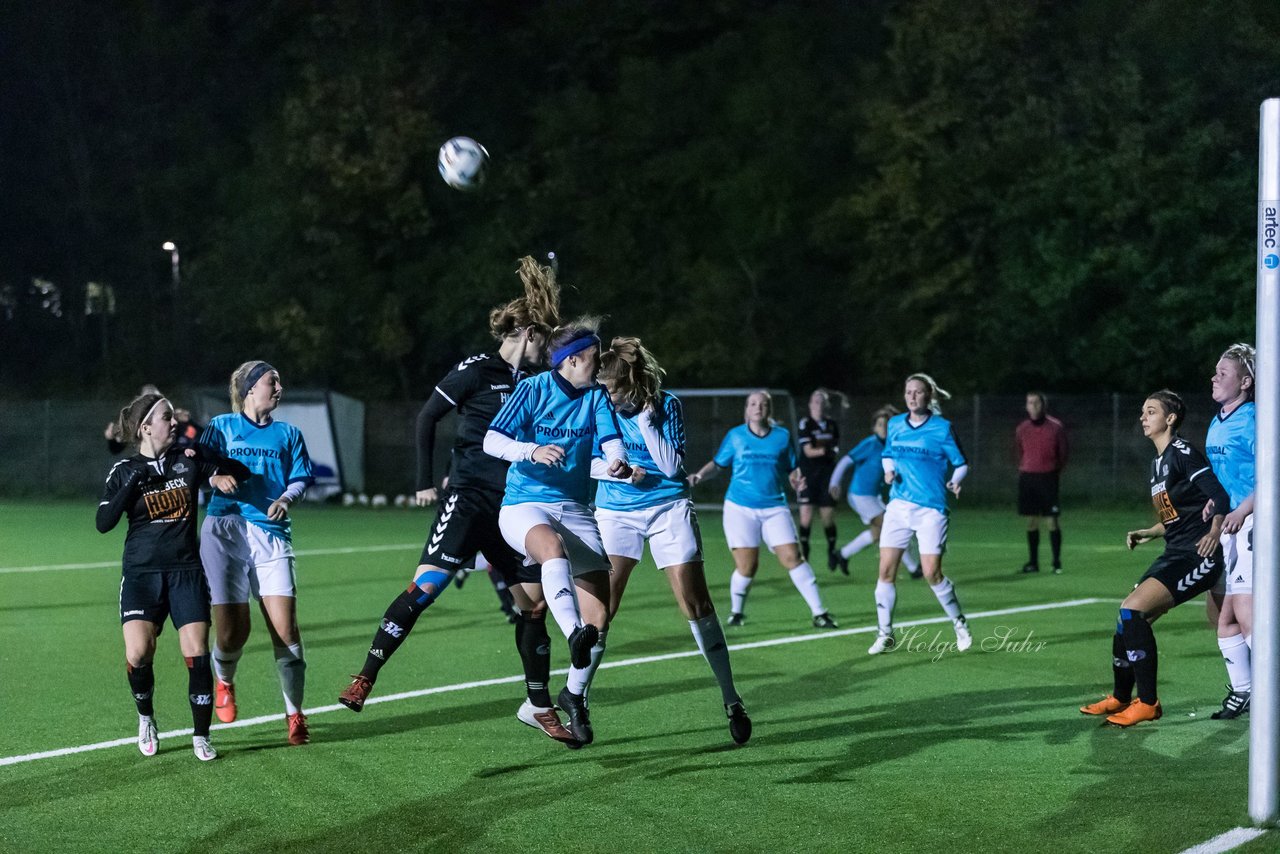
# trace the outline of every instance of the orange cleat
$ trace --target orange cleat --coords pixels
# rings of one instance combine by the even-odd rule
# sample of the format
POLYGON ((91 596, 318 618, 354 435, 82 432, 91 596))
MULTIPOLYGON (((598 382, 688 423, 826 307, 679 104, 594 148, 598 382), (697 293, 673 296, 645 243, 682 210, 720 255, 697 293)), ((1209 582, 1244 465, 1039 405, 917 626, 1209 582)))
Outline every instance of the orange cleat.
POLYGON ((292 745, 301 745, 309 743, 310 738, 309 729, 305 715, 301 711, 287 716, 288 736, 288 743, 292 745))
POLYGON ((220 680, 215 680, 215 713, 220 721, 226 723, 234 722, 237 717, 237 709, 234 685, 220 680))
POLYGON ((374 684, 369 679, 361 674, 356 674, 352 676, 353 681, 338 697, 339 702, 356 713, 361 711, 374 684))
POLYGON ((1107 723, 1122 727, 1126 727, 1144 721, 1153 721, 1159 719, 1162 715, 1162 709, 1158 700, 1153 705, 1144 703, 1140 700, 1136 700, 1123 710, 1107 717, 1107 723))
POLYGON ((1089 715, 1110 715, 1121 711, 1125 709, 1129 706, 1131 701, 1121 701, 1109 694, 1100 701, 1080 707, 1080 712, 1089 715))

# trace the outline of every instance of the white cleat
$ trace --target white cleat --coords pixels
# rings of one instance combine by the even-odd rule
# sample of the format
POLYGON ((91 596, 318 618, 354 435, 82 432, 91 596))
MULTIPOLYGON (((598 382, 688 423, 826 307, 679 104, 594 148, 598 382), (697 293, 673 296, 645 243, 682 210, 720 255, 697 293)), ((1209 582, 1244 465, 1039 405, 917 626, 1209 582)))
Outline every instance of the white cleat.
POLYGON ((564 727, 557 714, 555 707, 542 707, 536 706, 530 701, 526 699, 519 709, 516 716, 519 721, 533 728, 540 730, 553 739, 564 743, 577 745, 577 740, 569 730, 564 727))
POLYGON ((868 650, 868 654, 875 655, 883 653, 892 650, 896 645, 896 640, 891 630, 889 633, 879 633, 873 643, 868 650))
POLYGON ((965 618, 962 617, 954 621, 954 626, 956 634, 956 643, 957 651, 963 652, 969 649, 972 645, 973 639, 965 618))
POLYGON ((157 727, 153 717, 149 716, 139 715, 138 747, 143 756, 154 756, 158 751, 159 740, 157 727))
POLYGON ((216 750, 211 743, 208 737, 197 736, 193 736, 193 750, 196 757, 202 761, 210 761, 217 758, 218 754, 216 750))

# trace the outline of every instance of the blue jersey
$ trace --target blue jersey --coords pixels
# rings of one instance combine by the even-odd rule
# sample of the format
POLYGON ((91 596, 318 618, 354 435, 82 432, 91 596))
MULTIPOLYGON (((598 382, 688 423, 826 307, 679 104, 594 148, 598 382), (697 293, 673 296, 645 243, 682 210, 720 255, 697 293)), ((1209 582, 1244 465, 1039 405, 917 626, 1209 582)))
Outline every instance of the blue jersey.
POLYGON ((494 418, 489 428, 517 441, 560 446, 566 453, 564 461, 559 466, 549 466, 529 461, 517 461, 508 468, 503 506, 532 502, 591 502, 593 488, 590 467, 594 446, 620 437, 607 392, 599 385, 577 390, 554 370, 522 380, 494 418))
POLYGON ((858 443, 847 455, 854 465, 854 473, 848 491, 850 495, 869 496, 880 496, 884 483, 884 473, 880 460, 886 443, 873 433, 858 443))
POLYGON ((932 414, 920 425, 910 425, 908 412, 892 417, 888 423, 886 442, 882 457, 895 461, 896 477, 890 491, 890 497, 947 512, 946 484, 953 468, 967 463, 951 423, 940 415, 932 414))
POLYGON ((1237 507, 1255 490, 1256 412, 1254 403, 1250 401, 1241 405, 1224 418, 1221 413, 1213 418, 1206 436, 1206 455, 1216 476, 1229 495, 1233 508, 1237 507))
POLYGON ((241 413, 229 413, 214 417, 201 436, 200 443, 209 447, 221 455, 242 463, 250 469, 252 476, 232 495, 225 495, 215 490, 208 506, 208 516, 241 516, 251 523, 285 539, 291 540, 291 524, 288 516, 278 521, 269 520, 267 510, 289 485, 298 482, 309 485, 314 481, 312 465, 301 431, 287 423, 273 420, 265 425, 257 425, 241 413))
MULTIPOLYGON (((679 399, 663 391, 660 403, 662 417, 656 428, 659 440, 665 443, 679 458, 673 475, 664 474, 655 460, 640 426, 640 413, 629 415, 619 412, 617 421, 629 463, 644 469, 647 476, 639 483, 600 480, 597 490, 596 507, 621 511, 637 510, 656 506, 689 496, 683 459, 685 454, 685 435, 683 409, 679 399)), ((603 457, 603 452, 598 450, 597 456, 603 457)))
POLYGON ((731 429, 724 438, 713 460, 721 468, 732 467, 731 481, 725 499, 746 508, 760 509, 787 505, 784 489, 789 473, 798 466, 797 454, 786 429, 775 425, 762 437, 754 433, 744 424, 731 429))

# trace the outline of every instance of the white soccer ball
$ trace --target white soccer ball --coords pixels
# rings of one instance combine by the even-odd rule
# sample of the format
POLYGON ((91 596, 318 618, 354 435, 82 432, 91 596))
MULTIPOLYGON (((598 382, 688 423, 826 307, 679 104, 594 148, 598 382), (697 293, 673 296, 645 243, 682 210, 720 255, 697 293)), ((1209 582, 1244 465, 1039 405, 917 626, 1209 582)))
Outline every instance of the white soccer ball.
POLYGON ((359 505, 363 506, 367 506, 370 502, 369 498, 366 493, 361 493, 357 495, 356 500, 359 505))
POLYGON ((350 507, 355 503, 355 496, 349 492, 343 494, 342 498, 342 502, 343 506, 350 507))
POLYGON ((401 508, 406 506, 408 502, 408 496, 401 494, 395 495, 394 503, 394 507, 401 508))
POLYGON ((484 147, 469 137, 460 136, 449 139, 441 146, 438 156, 438 167, 443 180, 451 187, 461 190, 471 190, 483 183, 488 156, 484 147))
POLYGON ((375 494, 371 500, 371 506, 375 508, 381 508, 387 506, 387 497, 383 494, 375 494))

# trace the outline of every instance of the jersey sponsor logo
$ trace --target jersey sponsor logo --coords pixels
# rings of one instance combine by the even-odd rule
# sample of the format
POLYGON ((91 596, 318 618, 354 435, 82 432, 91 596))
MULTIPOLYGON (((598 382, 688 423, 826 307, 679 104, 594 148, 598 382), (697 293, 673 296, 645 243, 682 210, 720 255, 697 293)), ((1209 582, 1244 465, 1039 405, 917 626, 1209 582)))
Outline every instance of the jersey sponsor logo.
POLYGON ((234 448, 229 451, 228 455, 234 457, 272 458, 279 459, 283 456, 282 451, 278 449, 256 448, 249 447, 247 448, 234 448))
POLYGON ((185 463, 180 460, 174 464, 173 470, 175 473, 180 474, 187 472, 189 468, 185 463))
POLYGON ((490 390, 501 390, 508 391, 512 388, 510 384, 490 384, 490 390))
POLYGON ((1166 524, 1174 522, 1180 517, 1171 501, 1163 483, 1159 483, 1152 486, 1151 492, 1152 502, 1160 522, 1166 524))
POLYGON ((166 488, 160 491, 145 494, 143 498, 149 517, 152 521, 167 520, 177 520, 185 517, 189 511, 191 502, 189 490, 185 488, 181 481, 169 481, 178 484, 178 488, 166 488))
POLYGON ((549 427, 540 424, 535 426, 535 435, 552 439, 569 438, 580 438, 589 437, 593 432, 591 427, 577 428, 549 427))
POLYGON ((386 633, 392 637, 399 638, 404 635, 404 629, 397 624, 389 620, 384 619, 381 624, 381 629, 386 633))

